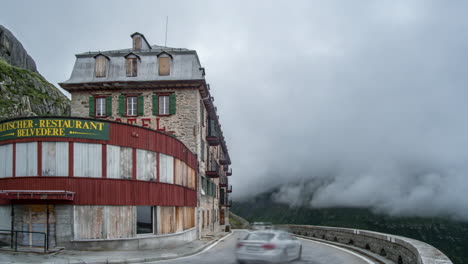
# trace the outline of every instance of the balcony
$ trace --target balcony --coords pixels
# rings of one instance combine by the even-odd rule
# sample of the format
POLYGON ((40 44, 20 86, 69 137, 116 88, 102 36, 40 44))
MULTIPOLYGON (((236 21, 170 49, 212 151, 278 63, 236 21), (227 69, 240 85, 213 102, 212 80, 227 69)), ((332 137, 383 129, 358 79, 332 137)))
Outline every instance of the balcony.
POLYGON ((207 135, 206 140, 209 146, 218 146, 220 143, 219 137, 217 136, 208 136, 207 135))
POLYGON ((232 185, 229 185, 227 188, 227 193, 232 193, 232 185))
POLYGON ((212 178, 219 178, 220 174, 220 168, 219 164, 213 161, 211 162, 209 162, 207 168, 206 173, 205 173, 207 177, 212 178))
POLYGON ((229 168, 226 172, 226 176, 231 176, 232 174, 232 168, 229 168))
POLYGON ((219 187, 223 188, 228 187, 228 184, 224 183, 220 183, 219 186, 219 187))
POLYGON ((217 128, 213 119, 208 122, 208 131, 206 138, 208 145, 213 146, 217 146, 220 144, 220 140, 218 134, 217 128))
POLYGON ((221 205, 221 206, 228 207, 232 207, 232 200, 230 200, 226 197, 228 196, 224 197, 221 197, 220 201, 221 205))

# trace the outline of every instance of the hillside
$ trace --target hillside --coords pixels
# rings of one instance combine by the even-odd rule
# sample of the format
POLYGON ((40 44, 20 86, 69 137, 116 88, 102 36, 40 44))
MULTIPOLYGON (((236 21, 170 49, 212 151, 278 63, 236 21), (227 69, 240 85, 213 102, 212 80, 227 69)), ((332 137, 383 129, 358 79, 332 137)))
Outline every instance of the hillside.
POLYGON ((392 217, 384 215, 376 214, 367 209, 361 208, 338 208, 314 209, 307 207, 291 207, 288 205, 274 202, 270 197, 277 191, 276 189, 271 191, 263 193, 244 201, 234 201, 232 211, 250 222, 259 221, 268 221, 278 224, 302 224, 332 226, 353 228, 370 230, 404 236, 420 240, 430 244, 436 247, 442 251, 455 263, 459 264, 468 263, 468 223, 460 222, 438 218, 392 217))
POLYGON ((61 116, 70 114, 70 100, 65 96, 53 85, 38 73, 34 61, 27 53, 17 39, 7 30, 0 25, 0 91, 1 95, 0 100, 0 119, 25 116, 48 115, 61 116))

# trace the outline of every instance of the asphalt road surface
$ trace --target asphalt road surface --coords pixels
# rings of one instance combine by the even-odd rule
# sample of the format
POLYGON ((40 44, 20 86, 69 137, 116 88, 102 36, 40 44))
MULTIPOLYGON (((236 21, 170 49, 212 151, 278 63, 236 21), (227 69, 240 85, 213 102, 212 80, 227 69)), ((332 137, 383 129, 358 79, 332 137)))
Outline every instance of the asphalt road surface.
MULTIPOLYGON (((234 233, 211 248, 210 249, 194 255, 177 259, 153 262, 154 263, 183 264, 232 264, 237 263, 235 257, 235 251, 238 238, 244 238, 246 234, 246 231, 235 231, 234 233)), ((368 264, 373 263, 348 252, 320 243, 314 241, 301 239, 303 248, 302 255, 302 259, 298 261, 289 262, 295 264, 303 263, 322 264, 368 264)))

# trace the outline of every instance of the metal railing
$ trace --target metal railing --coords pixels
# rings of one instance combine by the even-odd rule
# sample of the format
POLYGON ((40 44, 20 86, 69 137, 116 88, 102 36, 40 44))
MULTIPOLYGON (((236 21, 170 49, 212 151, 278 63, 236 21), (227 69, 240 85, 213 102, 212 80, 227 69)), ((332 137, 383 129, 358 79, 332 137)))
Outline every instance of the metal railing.
POLYGON ((27 234, 35 234, 44 235, 43 243, 41 247, 45 248, 44 249, 44 253, 47 253, 48 247, 48 240, 47 233, 45 232, 26 231, 14 230, 4 229, 0 229, 0 236, 11 236, 9 240, 10 240, 10 248, 15 250, 13 251, 18 251, 18 245, 31 247, 34 245, 25 245, 18 243, 18 233, 27 234))

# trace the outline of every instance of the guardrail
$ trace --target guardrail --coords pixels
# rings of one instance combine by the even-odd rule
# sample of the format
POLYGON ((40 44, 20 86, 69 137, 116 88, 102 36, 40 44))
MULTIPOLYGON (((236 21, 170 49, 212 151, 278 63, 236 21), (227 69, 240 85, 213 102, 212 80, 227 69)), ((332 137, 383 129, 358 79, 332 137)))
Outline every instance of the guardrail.
POLYGON ((345 245, 353 246, 365 249, 371 251, 395 262, 399 264, 453 264, 448 257, 444 255, 441 251, 426 243, 416 240, 404 237, 364 230, 304 225, 279 225, 278 227, 289 231, 295 234, 319 239, 326 240, 345 245))
MULTIPOLYGON (((18 244, 19 246, 18 239, 18 233, 35 234, 37 234, 44 235, 43 244, 42 246, 39 246, 44 248, 44 253, 47 253, 48 247, 47 237, 47 233, 45 232, 22 231, 16 230, 0 229, 0 236, 10 236, 10 239, 8 239, 10 242, 10 246, 12 250, 13 248, 15 252, 18 251, 18 244)), ((22 245, 22 246, 26 246, 25 245, 22 245)), ((29 246, 30 245, 26 245, 27 246, 29 246)), ((3 240, 6 241, 8 240, 3 240)))

